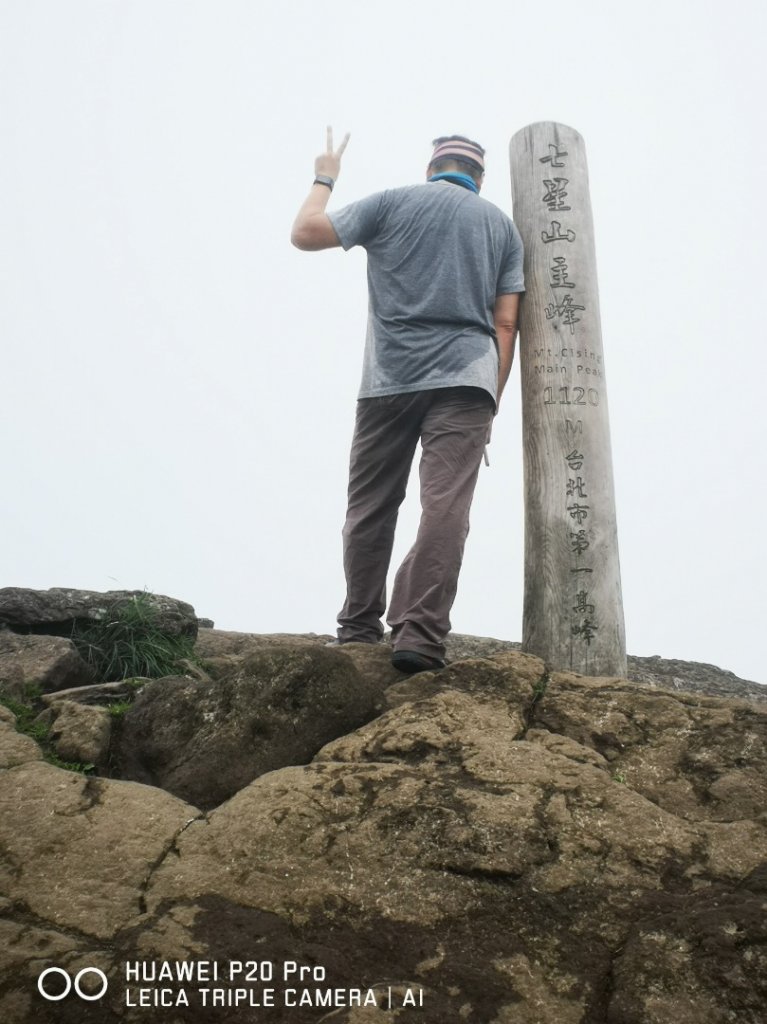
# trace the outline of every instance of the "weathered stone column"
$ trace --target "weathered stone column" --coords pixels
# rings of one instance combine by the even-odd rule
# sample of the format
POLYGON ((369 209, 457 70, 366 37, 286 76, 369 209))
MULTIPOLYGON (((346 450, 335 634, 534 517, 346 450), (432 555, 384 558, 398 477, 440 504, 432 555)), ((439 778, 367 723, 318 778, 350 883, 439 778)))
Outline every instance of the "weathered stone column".
POLYGON ((585 148, 582 137, 575 130, 551 121, 527 126, 512 137, 510 149, 514 220, 524 240, 526 292, 522 302, 520 328, 525 490, 525 580, 523 648, 543 658, 552 668, 590 675, 626 675, 625 639, 605 374, 602 345, 594 241, 585 148))

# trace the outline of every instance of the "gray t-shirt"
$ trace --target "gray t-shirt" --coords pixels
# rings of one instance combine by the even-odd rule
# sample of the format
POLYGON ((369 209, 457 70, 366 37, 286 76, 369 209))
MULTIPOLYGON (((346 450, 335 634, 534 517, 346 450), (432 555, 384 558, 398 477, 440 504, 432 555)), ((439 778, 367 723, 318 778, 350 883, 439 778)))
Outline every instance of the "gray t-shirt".
POLYGON ((454 386, 473 386, 485 389, 496 398, 498 361, 493 312, 496 295, 524 291, 522 241, 514 223, 497 207, 461 185, 443 180, 379 192, 328 215, 345 251, 358 244, 368 251, 369 315, 360 397, 364 398, 454 386))

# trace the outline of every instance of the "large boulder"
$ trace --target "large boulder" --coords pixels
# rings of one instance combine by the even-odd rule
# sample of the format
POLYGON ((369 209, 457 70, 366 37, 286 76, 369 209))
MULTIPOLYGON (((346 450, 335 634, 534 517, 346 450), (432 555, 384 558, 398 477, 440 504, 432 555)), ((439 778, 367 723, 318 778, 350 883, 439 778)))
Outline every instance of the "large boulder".
POLYGON ((161 679, 147 685, 124 717, 113 755, 119 776, 156 785, 207 810, 220 804, 261 774, 290 765, 305 763, 327 742, 350 731, 373 717, 381 701, 381 687, 361 677, 351 660, 336 651, 313 645, 268 646, 238 661, 227 676, 208 682, 182 677, 161 679))
POLYGON ((107 621, 137 598, 152 610, 154 623, 159 631, 170 636, 184 636, 194 639, 197 634, 197 618, 191 605, 173 598, 141 591, 122 591, 94 592, 74 589, 54 588, 44 591, 10 587, 0 589, 0 623, 19 633, 37 633, 70 636, 75 625, 107 621))
POLYGON ((33 692, 50 692, 85 685, 92 681, 92 671, 80 656, 71 641, 62 637, 46 636, 20 635, 4 629, 0 634, 0 694, 22 703, 33 692))
POLYGON ((107 768, 111 734, 111 716, 107 709, 70 700, 60 700, 50 705, 37 719, 50 728, 47 738, 59 758, 66 762, 92 767, 107 768))

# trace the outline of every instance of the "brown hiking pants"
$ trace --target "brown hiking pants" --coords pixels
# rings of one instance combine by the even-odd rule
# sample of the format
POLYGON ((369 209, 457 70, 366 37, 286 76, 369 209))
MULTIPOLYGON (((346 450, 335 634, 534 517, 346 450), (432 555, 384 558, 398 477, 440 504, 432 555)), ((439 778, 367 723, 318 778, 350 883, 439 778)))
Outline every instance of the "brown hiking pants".
POLYGON ((414 650, 431 657, 444 658, 444 640, 451 628, 449 614, 455 598, 465 541, 469 528, 469 512, 494 406, 491 396, 481 388, 453 387, 359 400, 350 463, 347 518, 343 530, 344 565, 348 595, 339 616, 338 638, 344 641, 376 642, 384 635, 381 621, 386 605, 386 579, 392 552, 398 510, 403 500, 416 445, 421 439, 420 486, 422 513, 416 541, 396 574, 388 615, 394 650, 414 650))

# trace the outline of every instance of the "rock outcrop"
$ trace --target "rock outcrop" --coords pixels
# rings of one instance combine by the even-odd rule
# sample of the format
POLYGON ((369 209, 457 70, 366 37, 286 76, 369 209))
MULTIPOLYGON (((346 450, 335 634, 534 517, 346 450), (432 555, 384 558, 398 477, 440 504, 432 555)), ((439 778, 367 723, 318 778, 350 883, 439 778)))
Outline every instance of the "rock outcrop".
POLYGON ((48 728, 48 738, 59 759, 84 767, 95 768, 109 771, 109 757, 112 734, 110 715, 106 708, 84 704, 74 700, 62 699, 54 703, 36 718, 39 724, 48 728))
MULTIPOLYGON (((702 693, 714 696, 767 700, 767 685, 740 678, 731 672, 706 663, 667 659, 658 656, 642 657, 629 655, 627 676, 630 681, 638 685, 655 689, 702 693)), ((473 657, 485 657, 511 650, 521 650, 521 643, 460 634, 451 634, 446 643, 449 660, 461 660, 473 657)))
POLYGON ((45 636, 21 635, 5 630, 0 633, 0 692, 16 700, 23 700, 26 694, 33 691, 48 692, 90 684, 93 677, 90 669, 80 656, 70 640, 56 636, 45 636))
POLYGON ((359 674, 351 660, 335 650, 310 645, 265 647, 244 657, 219 679, 164 678, 147 684, 123 719, 119 737, 112 752, 120 777, 157 785, 207 811, 223 802, 259 776, 278 768, 308 762, 324 744, 368 721, 381 705, 381 689, 359 674))
MULTIPOLYGON (((449 1024, 760 1024, 767 1016, 767 708, 744 687, 743 699, 661 688, 657 684, 549 673, 541 662, 507 646, 483 657, 459 657, 443 671, 404 678, 390 667, 386 645, 324 649, 324 637, 254 637, 201 630, 195 675, 144 683, 132 708, 117 716, 109 765, 94 777, 46 764, 37 742, 15 730, 9 710, 0 711, 0 1016, 11 1024, 132 1024, 141 1021, 301 1024, 449 1024), (237 986, 248 995, 244 1005, 203 1006, 202 983, 165 982, 173 1007, 136 1006, 137 986, 126 981, 126 962, 265 962, 274 966, 274 1005, 257 1007, 265 982, 221 980, 224 1002, 237 986), (75 974, 103 970, 109 989, 98 999, 44 1000, 36 987, 41 971, 49 965, 75 974), (284 979, 286 963, 303 966, 309 980, 284 979), (109 771, 139 774, 144 782, 106 777, 109 771)), ((112 685, 82 688, 83 704, 96 738, 106 703, 126 689, 112 685)), ((78 690, 45 698, 63 735, 78 690)), ((146 982, 147 999, 157 998, 161 982, 146 982)), ((483 647, 479 638, 461 638, 474 654, 483 647)))
POLYGON ((152 612, 158 629, 170 636, 196 637, 198 625, 193 606, 173 598, 141 591, 119 591, 97 592, 60 588, 43 591, 12 587, 0 589, 0 627, 4 626, 18 633, 37 633, 65 636, 70 636, 76 624, 101 622, 136 599, 145 602, 152 612))

